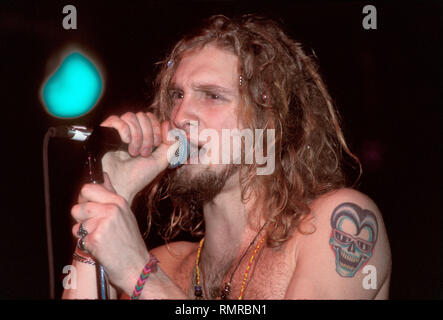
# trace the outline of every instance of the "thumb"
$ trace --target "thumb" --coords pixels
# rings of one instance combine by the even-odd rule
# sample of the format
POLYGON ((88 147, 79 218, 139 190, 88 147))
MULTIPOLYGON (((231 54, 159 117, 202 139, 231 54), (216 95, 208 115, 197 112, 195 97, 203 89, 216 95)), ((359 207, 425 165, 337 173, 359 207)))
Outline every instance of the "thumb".
POLYGON ((168 133, 171 127, 168 121, 165 121, 161 123, 161 137, 162 141, 160 145, 156 146, 151 155, 153 159, 158 165, 161 170, 165 170, 168 165, 168 152, 169 148, 177 141, 168 139, 168 133))
POLYGON ((172 129, 170 123, 167 121, 165 121, 161 123, 161 131, 162 143, 169 145, 171 145, 175 143, 177 141, 174 139, 168 139, 168 135, 170 130, 172 129))
POLYGON ((103 185, 106 189, 112 192, 117 193, 111 182, 109 175, 105 172, 103 172, 103 176, 104 180, 103 185))
POLYGON ((162 170, 166 169, 169 165, 175 161, 176 155, 176 151, 179 149, 180 145, 180 141, 170 142, 168 140, 168 143, 162 143, 153 151, 151 155, 153 160, 157 163, 158 167, 162 170))
MULTIPOLYGON (((183 147, 188 148, 188 145, 186 139, 186 135, 183 130, 175 129, 171 129, 171 125, 168 121, 164 121, 161 125, 161 129, 162 143, 156 148, 152 154, 152 156, 157 163, 164 169, 169 165, 177 164, 177 151, 183 147), (178 141, 176 137, 180 137, 178 141)), ((187 157, 185 155, 185 159, 181 159, 178 163, 182 163, 187 157)))

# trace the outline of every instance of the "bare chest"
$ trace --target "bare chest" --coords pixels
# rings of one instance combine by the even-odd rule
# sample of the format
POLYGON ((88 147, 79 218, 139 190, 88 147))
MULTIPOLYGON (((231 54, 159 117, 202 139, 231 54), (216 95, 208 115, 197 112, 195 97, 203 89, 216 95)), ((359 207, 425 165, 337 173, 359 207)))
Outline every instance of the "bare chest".
POLYGON ((266 248, 257 258, 256 263, 251 264, 248 271, 249 261, 245 261, 239 266, 238 271, 234 278, 231 293, 231 299, 237 299, 243 289, 243 299, 284 299, 286 292, 295 269, 295 254, 290 250, 283 248, 276 249, 266 248))
MULTIPOLYGON (((278 249, 268 248, 264 249, 251 260, 249 256, 244 259, 239 265, 233 275, 232 274, 232 269, 228 272, 219 285, 221 291, 225 283, 230 281, 232 276, 231 288, 230 292, 229 299, 238 299, 241 295, 243 299, 252 299, 256 300, 267 299, 284 299, 288 287, 296 266, 296 259, 295 248, 292 246, 284 246, 278 249)), ((195 262, 196 254, 194 253, 186 257, 181 264, 176 268, 177 272, 170 276, 175 283, 192 298, 194 297, 194 286, 196 282, 196 277, 195 262)))

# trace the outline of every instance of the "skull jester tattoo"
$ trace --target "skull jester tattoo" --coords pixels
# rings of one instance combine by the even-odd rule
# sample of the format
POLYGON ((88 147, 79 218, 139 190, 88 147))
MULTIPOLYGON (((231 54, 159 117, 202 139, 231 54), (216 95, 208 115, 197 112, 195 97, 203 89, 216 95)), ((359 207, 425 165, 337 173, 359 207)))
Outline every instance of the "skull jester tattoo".
POLYGON ((353 277, 358 270, 367 262, 372 255, 378 234, 378 226, 375 214, 372 211, 364 209, 353 203, 342 203, 332 212, 331 220, 332 234, 329 242, 335 253, 336 261, 336 270, 339 275, 343 277, 353 277))

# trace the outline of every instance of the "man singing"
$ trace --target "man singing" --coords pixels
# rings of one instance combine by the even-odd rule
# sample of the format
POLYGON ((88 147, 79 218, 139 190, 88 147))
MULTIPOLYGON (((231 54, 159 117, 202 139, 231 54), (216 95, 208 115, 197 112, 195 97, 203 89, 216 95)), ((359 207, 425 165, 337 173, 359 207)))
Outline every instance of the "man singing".
POLYGON ((205 27, 179 41, 161 66, 150 111, 108 117, 101 125, 117 129, 123 141, 129 143, 129 150, 109 153, 103 159, 105 181, 103 185, 85 184, 81 190, 78 203, 71 210, 76 223, 72 231, 78 242, 73 262, 77 270, 77 288, 64 291, 63 297, 70 299, 95 299, 97 295, 95 262, 103 265, 112 287, 110 297, 143 299, 388 299, 391 264, 390 248, 381 214, 371 199, 349 187, 344 171, 344 156, 359 165, 358 159, 349 151, 339 125, 338 116, 313 58, 305 54, 300 43, 289 38, 275 22, 249 15, 233 21, 221 15, 210 18, 205 27), (198 242, 172 242, 148 251, 130 207, 135 197, 143 189, 146 193, 150 218, 158 211, 156 205, 165 194, 171 198, 173 211, 160 213, 171 217, 163 235, 170 240, 179 230, 186 230, 202 239, 198 242), (167 134, 170 129, 181 129, 192 147, 187 163, 175 169, 168 169, 168 150, 174 146, 167 134), (252 132, 253 138, 243 137, 243 143, 234 143, 234 135, 223 138, 226 132, 252 132), (251 154, 253 161, 245 161, 251 154))

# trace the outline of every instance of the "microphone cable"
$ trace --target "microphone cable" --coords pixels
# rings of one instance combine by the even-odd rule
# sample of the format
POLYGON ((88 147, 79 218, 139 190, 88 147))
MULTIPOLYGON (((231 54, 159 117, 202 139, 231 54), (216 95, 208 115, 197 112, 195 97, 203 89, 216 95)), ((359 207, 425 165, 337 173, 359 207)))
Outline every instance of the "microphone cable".
POLYGON ((45 209, 45 220, 46 230, 47 250, 48 261, 49 279, 49 293, 50 299, 55 299, 55 282, 54 259, 53 247, 52 230, 51 220, 50 203, 50 191, 49 180, 48 157, 48 147, 50 138, 55 136, 55 127, 50 127, 46 133, 43 140, 43 173, 44 187, 45 209))

